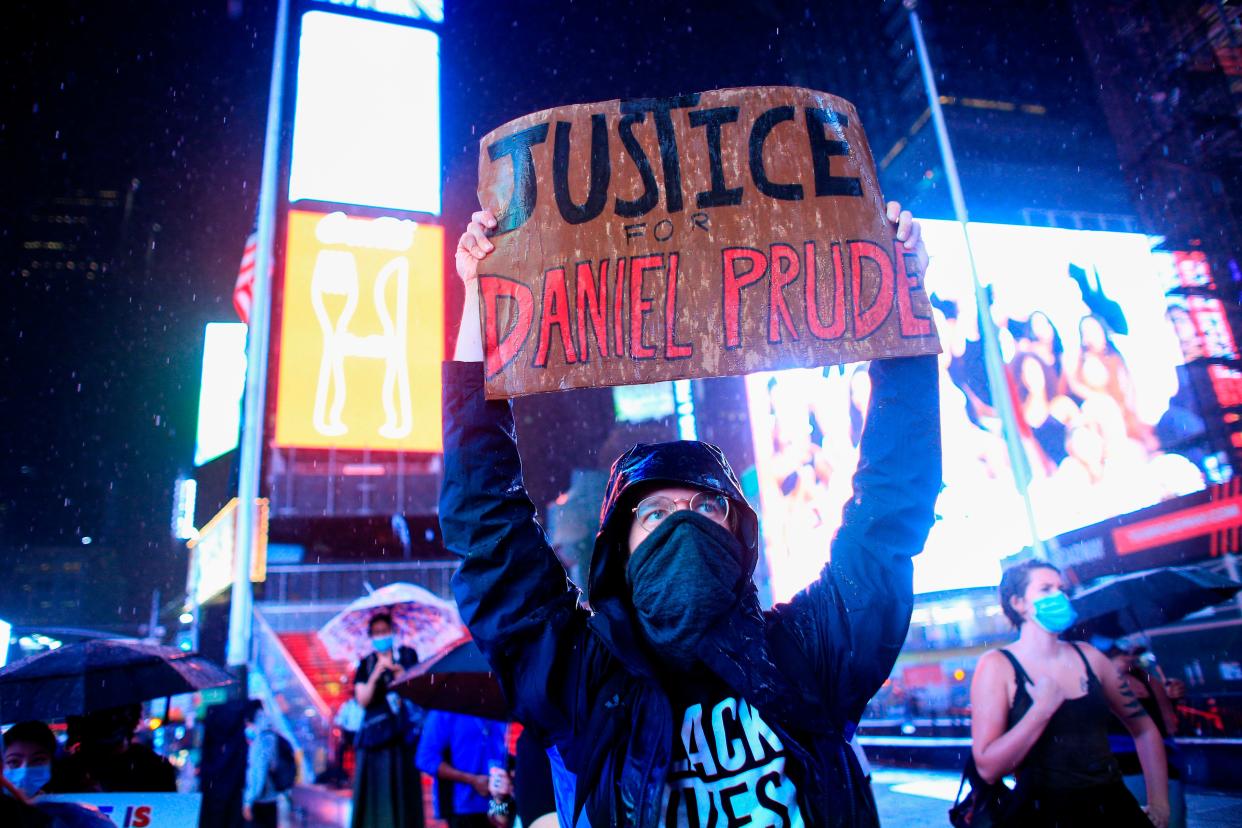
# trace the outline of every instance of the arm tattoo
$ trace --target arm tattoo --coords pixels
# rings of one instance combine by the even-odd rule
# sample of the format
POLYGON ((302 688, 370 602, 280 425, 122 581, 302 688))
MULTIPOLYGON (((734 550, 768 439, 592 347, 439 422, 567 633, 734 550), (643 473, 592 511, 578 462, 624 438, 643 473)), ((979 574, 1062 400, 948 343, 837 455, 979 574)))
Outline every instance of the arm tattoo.
POLYGON ((1149 716, 1130 688, 1125 674, 1119 670, 1118 676, 1119 680, 1119 690, 1124 702, 1124 708, 1125 718, 1130 719, 1135 719, 1149 716))

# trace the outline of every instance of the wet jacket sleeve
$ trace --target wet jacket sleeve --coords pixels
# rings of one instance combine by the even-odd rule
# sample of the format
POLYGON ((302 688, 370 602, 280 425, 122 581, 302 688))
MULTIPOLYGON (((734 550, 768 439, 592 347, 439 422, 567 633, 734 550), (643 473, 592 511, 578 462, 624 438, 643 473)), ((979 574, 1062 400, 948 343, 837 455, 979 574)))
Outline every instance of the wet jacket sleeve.
POLYGON ((570 589, 567 578, 535 516, 535 509, 524 486, 513 418, 509 402, 484 400, 482 364, 449 362, 444 364, 444 467, 439 519, 446 548, 463 559, 452 585, 463 619, 500 678, 511 703, 519 709, 544 706, 548 700, 516 698, 523 693, 532 695, 566 645, 560 636, 575 612, 577 593, 570 589))
POLYGON ((922 550, 934 520, 934 505, 941 486, 939 383, 936 355, 878 360, 871 363, 872 394, 860 447, 859 464, 853 480, 853 496, 843 509, 842 523, 832 543, 831 560, 818 581, 776 612, 782 626, 792 635, 835 711, 846 721, 856 722, 868 701, 890 673, 906 635, 913 603, 913 557, 922 550))

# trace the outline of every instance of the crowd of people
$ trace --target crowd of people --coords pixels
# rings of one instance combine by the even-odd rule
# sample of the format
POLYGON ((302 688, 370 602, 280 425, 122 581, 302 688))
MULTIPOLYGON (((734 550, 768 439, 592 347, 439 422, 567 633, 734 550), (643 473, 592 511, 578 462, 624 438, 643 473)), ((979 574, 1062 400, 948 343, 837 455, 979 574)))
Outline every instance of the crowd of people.
MULTIPOLYGON (((477 213, 458 243, 456 258, 467 296, 454 360, 444 366, 444 475, 440 511, 445 546, 463 559, 452 585, 462 617, 497 677, 523 734, 511 748, 505 723, 462 713, 418 710, 391 690, 395 678, 418 662, 415 651, 399 644, 391 615, 378 611, 368 619, 371 652, 357 665, 352 689, 358 709, 353 810, 354 828, 417 828, 425 823, 422 774, 435 780, 435 814, 454 828, 562 825, 704 826, 709 825, 878 826, 868 767, 854 737, 867 703, 888 677, 905 640, 914 599, 913 560, 927 542, 942 481, 941 432, 949 429, 940 397, 951 386, 963 397, 962 416, 985 433, 992 413, 972 350, 978 346, 949 306, 937 308, 947 346, 944 355, 883 359, 851 374, 850 440, 857 460, 825 568, 791 600, 763 611, 754 579, 760 541, 758 518, 721 450, 694 440, 636 445, 614 462, 605 490, 598 533, 575 583, 569 581, 526 493, 510 405, 485 399, 475 279, 498 221, 487 211, 477 213)), ((1162 686, 1128 656, 1060 639, 1076 620, 1058 570, 1038 560, 1008 569, 1000 584, 1000 608, 1018 631, 1016 642, 981 657, 971 686, 973 799, 963 805, 1014 826, 1183 826, 1184 811, 1171 791, 1168 739, 1176 726, 1162 686)), ((1014 338, 1010 367, 1031 447, 1050 476, 1095 473, 1078 443, 1094 439, 1109 461, 1159 445, 1131 405, 1128 374, 1102 316, 1083 318, 1078 353, 1067 358, 1050 321, 1034 313, 1014 338)), ((5 785, 22 803, 49 791, 176 791, 173 767, 134 739, 141 710, 135 706, 70 718, 63 748, 43 723, 21 723, 5 734, 5 785)), ((258 702, 245 706, 246 776, 239 809, 246 823, 274 826, 290 780, 291 751, 258 702)), ((918 222, 890 203, 895 237, 927 266, 918 222)))
POLYGON ((0 797, 0 824, 20 826, 64 825, 68 828, 108 828, 112 823, 93 810, 62 801, 42 801, 45 796, 120 792, 173 793, 177 792, 177 772, 173 765, 136 737, 142 714, 141 705, 128 705, 67 717, 63 740, 58 739, 51 726, 42 721, 30 720, 14 724, 3 733, 3 779, 7 797, 0 797))
MULTIPOLYGON (((923 550, 941 483, 941 393, 945 374, 981 419, 988 415, 970 383, 953 381, 955 355, 877 360, 850 391, 857 408, 849 434, 859 457, 826 568, 790 601, 762 612, 754 581, 759 526, 726 459, 717 448, 694 440, 635 446, 612 466, 582 592, 568 584, 525 491, 510 406, 483 396, 476 279, 479 264, 493 249, 494 216, 482 210, 459 239, 455 260, 467 294, 454 361, 445 366, 445 467, 440 512, 445 545, 464 559, 453 583, 462 616, 502 682, 515 714, 560 762, 553 775, 573 780, 573 808, 561 814, 566 825, 697 825, 751 821, 788 825, 877 825, 878 818, 865 773, 850 743, 864 707, 889 674, 905 636, 913 601, 912 556, 923 550)), ((1058 572, 1039 562, 1010 570, 1001 585, 1001 606, 1020 633, 1014 645, 983 657, 972 690, 974 757, 980 797, 1011 772, 1020 780, 999 825, 1170 824, 1167 763, 1161 732, 1108 658, 1093 647, 1059 640, 1074 618, 1058 572), (1135 746, 1145 783, 1145 810, 1129 792, 1108 740, 1110 715, 1119 715, 1135 746)), ((1101 409, 1111 400, 1125 437, 1141 445, 1145 434, 1126 419, 1124 364, 1110 348, 1103 321, 1084 321, 1078 365, 1063 373, 1071 393, 1101 409)), ((1057 387, 1041 356, 1060 356, 1037 318, 1025 352, 1039 362, 1015 361, 1030 386, 1057 387)), ((888 212, 899 240, 927 265, 917 223, 892 203, 888 212)), ((1066 405, 1049 397, 1027 409, 1045 444, 1056 446, 1055 426, 1045 421, 1066 405)), ((790 486, 819 471, 803 457, 790 471, 790 486)))
POLYGON ((367 622, 372 651, 358 663, 354 677, 354 697, 345 707, 359 710, 359 715, 338 715, 337 723, 355 756, 351 819, 354 828, 421 828, 431 815, 454 828, 506 828, 520 817, 523 825, 544 828, 555 824, 555 804, 548 758, 528 735, 523 735, 510 746, 513 724, 470 714, 419 708, 390 689, 396 677, 419 662, 416 651, 400 644, 391 614, 378 610, 367 622), (423 777, 432 780, 432 815, 425 812, 423 777))

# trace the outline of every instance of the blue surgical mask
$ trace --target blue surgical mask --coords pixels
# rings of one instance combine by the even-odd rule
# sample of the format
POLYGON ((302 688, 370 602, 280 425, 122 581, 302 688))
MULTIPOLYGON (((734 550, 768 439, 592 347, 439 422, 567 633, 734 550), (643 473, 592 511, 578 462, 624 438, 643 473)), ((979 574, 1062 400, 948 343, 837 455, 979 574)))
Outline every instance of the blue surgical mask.
POLYGON ((393 648, 393 637, 390 635, 371 639, 376 652, 390 652, 393 648))
POLYGON ((253 724, 248 724, 245 728, 245 736, 248 740, 252 741, 258 738, 259 730, 257 726, 253 724))
POLYGON ((29 765, 20 767, 5 769, 4 774, 11 783, 29 798, 34 796, 51 781, 51 765, 29 765))
POLYGON ((1034 619, 1042 628, 1055 635, 1062 633, 1073 625, 1078 616, 1068 597, 1064 592, 1059 591, 1037 599, 1033 602, 1034 614, 1034 619))

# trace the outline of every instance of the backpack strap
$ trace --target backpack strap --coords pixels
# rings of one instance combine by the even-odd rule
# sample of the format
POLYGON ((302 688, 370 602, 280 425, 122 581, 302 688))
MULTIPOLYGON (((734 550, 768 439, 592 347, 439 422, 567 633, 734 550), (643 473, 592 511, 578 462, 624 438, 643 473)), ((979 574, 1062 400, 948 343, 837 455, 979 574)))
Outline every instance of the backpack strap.
POLYGON ((1026 672, 1017 658, 1006 649, 1001 648, 999 651, 1010 663, 1015 672, 1015 676, 1019 683, 1019 686, 1026 685, 1033 685, 1034 683, 1026 672))

